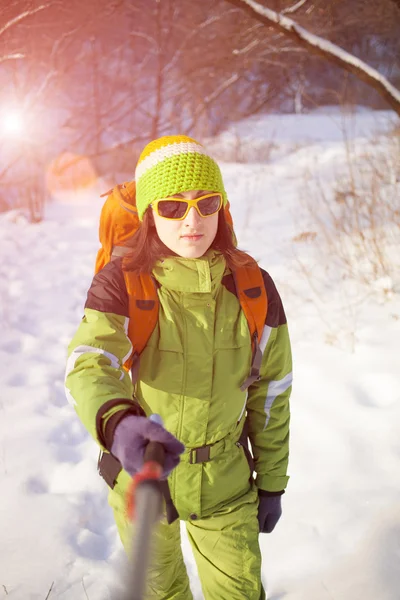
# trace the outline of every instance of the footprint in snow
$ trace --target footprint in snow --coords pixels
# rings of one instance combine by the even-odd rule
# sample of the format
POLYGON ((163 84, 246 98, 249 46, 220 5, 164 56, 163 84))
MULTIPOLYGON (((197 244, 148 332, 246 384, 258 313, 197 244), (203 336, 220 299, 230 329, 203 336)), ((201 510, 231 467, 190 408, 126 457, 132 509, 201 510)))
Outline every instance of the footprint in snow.
POLYGON ((41 325, 40 320, 40 310, 36 316, 32 310, 33 309, 29 309, 29 316, 25 316, 20 312, 20 316, 15 326, 21 333, 22 335, 27 334, 31 337, 37 339, 41 339, 42 333, 41 325))
POLYGON ((396 377, 389 373, 364 373, 362 384, 357 385, 353 385, 354 395, 359 404, 368 408, 388 408, 398 403, 400 398, 398 390, 398 381, 396 377))
POLYGON ((48 489, 47 483, 39 476, 32 476, 26 480, 25 484, 25 488, 27 492, 34 495, 38 495, 47 493, 48 489))
POLYGON ((19 372, 12 375, 6 380, 5 385, 11 387, 23 387, 27 385, 27 378, 25 374, 21 372, 19 372))
POLYGON ((60 462, 77 463, 82 460, 82 451, 78 446, 87 439, 87 434, 85 430, 78 420, 75 419, 71 421, 63 423, 52 431, 48 437, 48 441, 51 445, 56 459, 60 462))
POLYGON ((50 402, 53 406, 60 407, 64 407, 67 403, 64 385, 64 381, 60 378, 59 380, 54 381, 54 383, 51 387, 50 396, 50 402))
POLYGON ((83 529, 77 533, 74 544, 77 554, 93 560, 105 560, 109 557, 110 550, 108 542, 104 535, 94 533, 85 529, 83 529))
POLYGON ((115 526, 112 517, 112 512, 109 507, 105 498, 100 494, 92 494, 86 493, 80 495, 80 499, 75 511, 77 518, 76 523, 70 523, 67 537, 70 544, 78 555, 95 560, 107 560, 113 551, 115 538, 115 526))
POLYGON ((4 341, 1 345, 1 350, 3 351, 7 354, 16 354, 21 353, 22 347, 21 341, 18 337, 17 339, 12 339, 4 341))
POLYGON ((53 449, 54 458, 60 463, 72 463, 76 464, 82 460, 82 453, 77 449, 70 446, 58 446, 53 449))

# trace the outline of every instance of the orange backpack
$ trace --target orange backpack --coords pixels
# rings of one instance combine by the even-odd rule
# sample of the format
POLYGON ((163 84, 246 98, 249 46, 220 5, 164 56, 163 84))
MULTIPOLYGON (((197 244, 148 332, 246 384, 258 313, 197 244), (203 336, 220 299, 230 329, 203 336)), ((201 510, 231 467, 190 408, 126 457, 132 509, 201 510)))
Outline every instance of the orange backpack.
MULTIPOLYGON (((130 250, 125 246, 140 225, 136 208, 136 188, 134 180, 115 187, 103 196, 108 196, 101 211, 99 233, 101 246, 97 255, 95 269, 96 273, 111 260, 124 255, 130 250)), ((258 380, 262 357, 262 352, 259 346, 265 323, 268 307, 268 301, 262 274, 257 262, 249 257, 250 264, 233 270, 233 274, 238 298, 247 320, 252 343, 253 357, 250 374, 240 388, 245 391, 254 381, 258 380)), ((123 367, 130 369, 145 347, 156 325, 158 319, 159 303, 157 290, 151 274, 140 274, 124 271, 125 280, 129 301, 129 320, 128 333, 133 349, 130 357, 123 367)), ((228 202, 225 208, 225 216, 233 231, 233 223, 228 202)))

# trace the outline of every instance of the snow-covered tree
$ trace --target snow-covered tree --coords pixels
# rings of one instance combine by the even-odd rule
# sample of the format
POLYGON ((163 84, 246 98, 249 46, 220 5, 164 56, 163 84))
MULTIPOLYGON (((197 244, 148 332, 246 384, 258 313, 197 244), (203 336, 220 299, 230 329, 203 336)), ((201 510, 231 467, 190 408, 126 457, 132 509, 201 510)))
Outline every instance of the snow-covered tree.
POLYGON ((240 7, 245 11, 255 17, 258 21, 292 39, 298 44, 304 47, 310 52, 318 55, 353 74, 376 90, 400 117, 400 91, 385 77, 375 69, 357 57, 322 37, 314 34, 298 24, 295 20, 286 15, 292 13, 305 5, 308 0, 300 0, 289 9, 279 12, 271 9, 254 0, 225 0, 230 4, 240 7))

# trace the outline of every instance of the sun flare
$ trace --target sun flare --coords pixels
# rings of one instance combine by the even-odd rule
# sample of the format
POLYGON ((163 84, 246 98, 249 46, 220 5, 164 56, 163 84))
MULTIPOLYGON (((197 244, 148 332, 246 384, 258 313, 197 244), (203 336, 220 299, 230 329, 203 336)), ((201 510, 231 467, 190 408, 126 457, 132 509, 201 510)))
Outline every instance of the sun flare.
POLYGON ((22 114, 16 111, 11 111, 7 112, 4 112, 2 116, 2 128, 4 133, 9 136, 17 137, 21 135, 23 131, 23 118, 22 114))

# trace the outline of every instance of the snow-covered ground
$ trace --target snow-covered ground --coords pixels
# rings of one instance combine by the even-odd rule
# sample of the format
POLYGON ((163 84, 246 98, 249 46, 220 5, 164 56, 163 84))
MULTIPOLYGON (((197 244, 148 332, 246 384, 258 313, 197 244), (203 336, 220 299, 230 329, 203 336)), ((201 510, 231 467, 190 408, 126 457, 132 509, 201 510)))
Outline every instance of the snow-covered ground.
MULTIPOLYGON (((260 536, 263 555, 263 576, 270 600, 394 600, 400 599, 400 353, 400 294, 384 294, 379 280, 374 293, 364 294, 360 287, 355 294, 326 268, 326 257, 310 243, 293 242, 309 218, 300 199, 305 172, 331 186, 336 172, 345 162, 342 119, 337 113, 308 116, 273 116, 236 127, 237 134, 246 138, 247 147, 264 147, 273 130, 274 154, 269 162, 225 162, 222 167, 241 246, 251 252, 272 275, 281 293, 287 313, 293 345, 295 376, 292 400, 291 480, 283 500, 284 516, 273 534, 260 536), (300 269, 300 264, 311 267, 311 275, 322 282, 316 295, 300 269)), ((44 222, 32 225, 15 212, 0 215, 0 598, 19 600, 41 600, 47 598, 105 600, 110 598, 109 585, 124 562, 103 483, 96 473, 97 449, 65 400, 63 385, 66 348, 81 318, 86 292, 92 277, 97 244, 97 223, 101 202, 97 196, 111 186, 99 181, 96 187, 50 205, 44 222)), ((388 114, 380 115, 379 125, 373 112, 361 112, 351 122, 351 135, 366 145, 375 129, 388 127, 388 114)), ((203 598, 189 545, 183 536, 184 550, 196 600, 203 598)), ((225 158, 232 142, 225 136, 225 158)), ((393 290, 400 283, 391 281, 393 290)))

